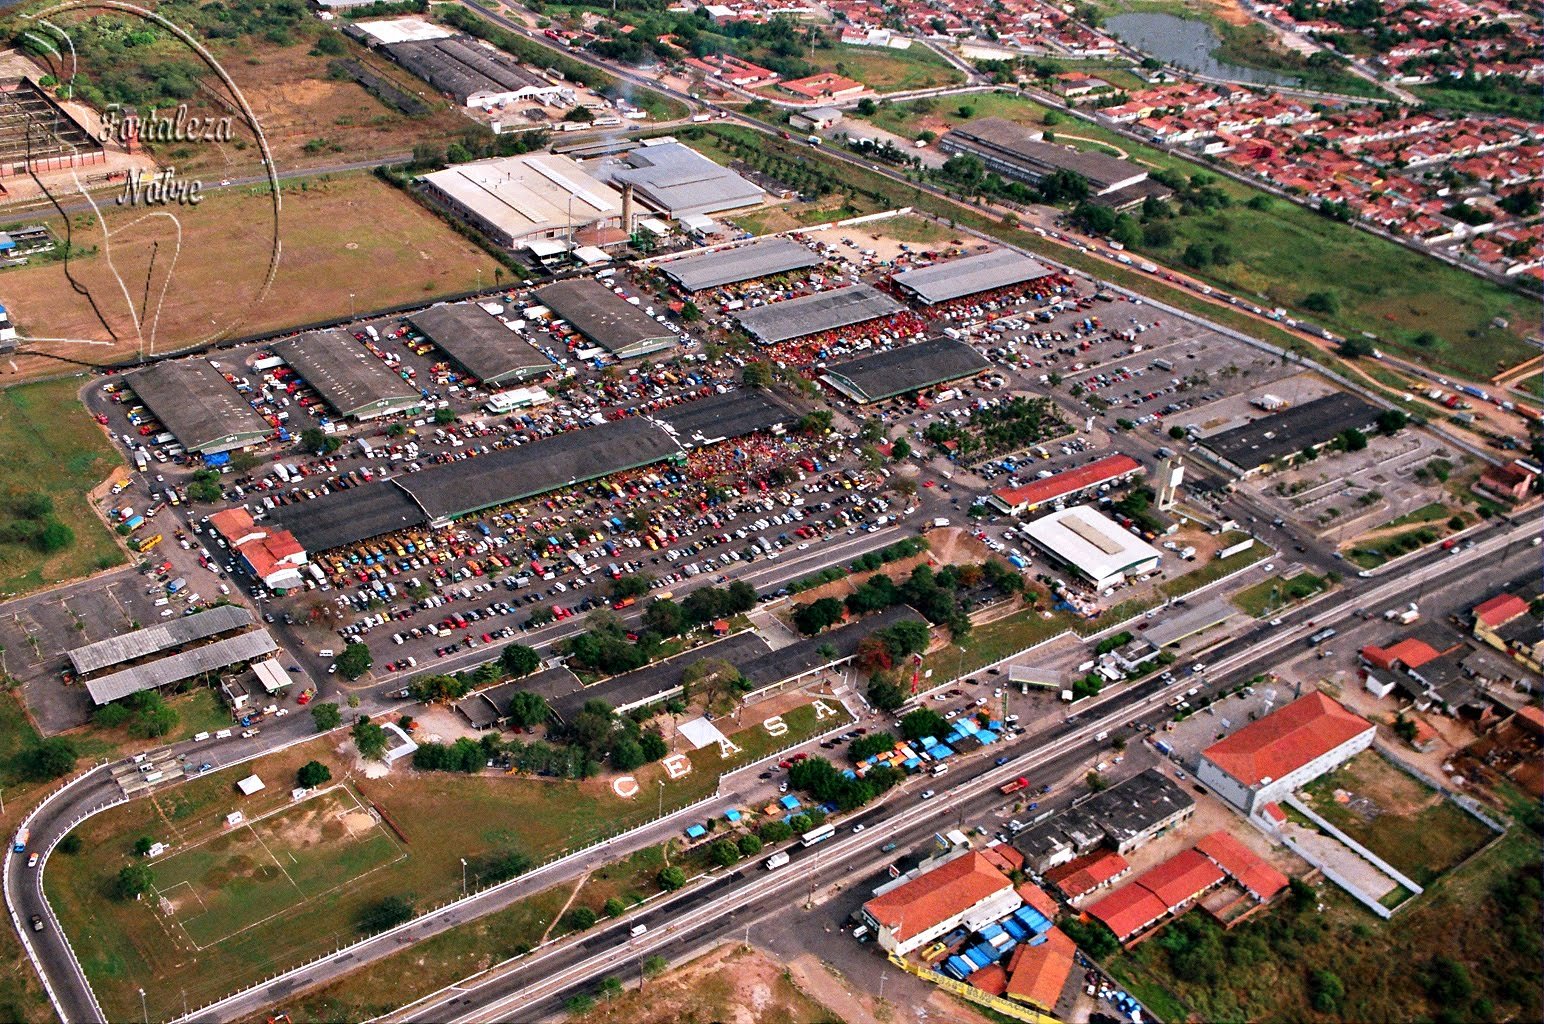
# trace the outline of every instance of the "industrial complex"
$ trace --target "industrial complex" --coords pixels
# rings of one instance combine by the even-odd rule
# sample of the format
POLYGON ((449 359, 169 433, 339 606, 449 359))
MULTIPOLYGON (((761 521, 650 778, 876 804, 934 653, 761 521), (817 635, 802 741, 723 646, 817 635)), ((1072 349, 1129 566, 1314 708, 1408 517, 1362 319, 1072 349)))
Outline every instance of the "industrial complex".
POLYGON ((758 205, 765 196, 765 190, 672 138, 648 141, 624 154, 617 160, 603 164, 599 173, 615 184, 634 186, 640 199, 651 208, 672 219, 713 214, 758 205))
POLYGON ((271 347, 275 355, 291 367, 320 394, 330 407, 343 417, 362 420, 400 413, 423 406, 423 399, 419 391, 385 366, 381 360, 345 332, 336 329, 308 333, 274 343, 271 347))
POLYGON ((620 228, 623 217, 622 195, 618 190, 583 170, 576 162, 565 157, 548 154, 531 154, 472 162, 428 174, 421 179, 425 192, 455 217, 472 225, 498 244, 514 248, 539 240, 560 239, 571 240, 577 232, 587 229, 620 228))

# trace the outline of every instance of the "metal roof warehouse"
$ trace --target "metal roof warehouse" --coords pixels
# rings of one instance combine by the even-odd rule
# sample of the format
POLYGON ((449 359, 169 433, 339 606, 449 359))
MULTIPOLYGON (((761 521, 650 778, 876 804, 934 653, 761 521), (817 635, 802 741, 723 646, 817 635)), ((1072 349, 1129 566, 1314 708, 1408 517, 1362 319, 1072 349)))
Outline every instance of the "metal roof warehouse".
POLYGON ((504 323, 475 303, 464 302, 451 304, 437 304, 407 317, 410 323, 466 370, 488 385, 522 381, 551 372, 554 367, 550 360, 504 323))
POLYGON ((998 288, 1011 286, 1051 275, 1051 269, 1011 249, 998 249, 992 251, 897 274, 892 279, 897 288, 925 303, 933 304, 998 288))
POLYGON ((648 141, 625 154, 618 162, 607 165, 601 173, 615 183, 631 184, 647 204, 672 218, 695 215, 704 215, 758 205, 766 194, 763 189, 679 142, 660 140, 652 144, 648 141))
POLYGON ((695 448, 758 432, 776 431, 793 418, 793 414, 766 393, 759 391, 738 390, 665 408, 651 414, 652 418, 662 423, 675 434, 676 439, 684 448, 695 448))
POLYGON ((252 625, 254 620, 250 612, 244 608, 232 605, 222 605, 80 647, 67 652, 75 672, 84 675, 108 667, 222 633, 252 625))
POLYGON ((741 246, 684 256, 657 265, 657 269, 684 289, 691 292, 822 265, 822 258, 805 245, 789 238, 777 237, 752 242, 741 246))
POLYGON ((330 329, 306 333, 271 344, 274 354, 295 370, 340 415, 357 419, 366 419, 410 410, 423 404, 419 391, 405 382, 380 359, 343 330, 330 329))
POLYGON ((861 404, 871 403, 973 375, 990 368, 991 362, 970 346, 952 339, 936 338, 900 348, 874 353, 827 369, 821 378, 844 395, 861 404))
POLYGON ((1156 569, 1163 553, 1090 507, 1083 505, 1068 508, 1029 522, 1021 529, 1032 542, 1055 560, 1069 567, 1101 590, 1123 581, 1128 574, 1137 575, 1156 569))
POLYGON ((555 316, 565 320, 583 335, 621 359, 633 358, 669 348, 675 344, 675 337, 653 318, 594 279, 587 278, 558 282, 535 292, 536 300, 549 308, 555 316))
POLYGON ((430 519, 409 494, 393 480, 340 491, 280 508, 273 515, 274 520, 293 535, 306 551, 316 553, 355 543, 402 529, 426 525, 430 519))
POLYGON ((279 648, 267 630, 259 629, 138 666, 131 667, 87 682, 86 687, 94 703, 102 705, 131 694, 192 678, 271 653, 279 648))
POLYGON ((498 449, 472 460, 436 466, 392 481, 410 495, 432 520, 446 520, 628 469, 656 463, 681 454, 680 446, 664 429, 649 420, 635 417, 580 430, 572 430, 512 448, 498 449))
POLYGON ((1338 391, 1243 425, 1218 432, 1202 439, 1202 445, 1245 476, 1269 466, 1278 459, 1296 454, 1309 447, 1317 448, 1329 443, 1348 430, 1368 431, 1375 426, 1380 409, 1355 395, 1338 391))
POLYGON ((843 327, 894 314, 905 308, 900 302, 868 285, 859 285, 814 293, 783 301, 739 311, 736 316, 740 324, 760 342, 769 345, 819 332, 843 327))
POLYGON ((267 438, 273 429, 210 363, 201 358, 161 362, 126 376, 126 384, 189 452, 211 454, 249 446, 267 438))

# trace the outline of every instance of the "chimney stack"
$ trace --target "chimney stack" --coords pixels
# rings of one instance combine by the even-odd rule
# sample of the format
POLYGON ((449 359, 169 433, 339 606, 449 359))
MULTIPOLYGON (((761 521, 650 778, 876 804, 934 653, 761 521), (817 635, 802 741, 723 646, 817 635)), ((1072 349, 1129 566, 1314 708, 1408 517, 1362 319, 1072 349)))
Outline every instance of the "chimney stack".
POLYGON ((624 183, 622 191, 622 209, 621 218, 623 230, 630 236, 633 231, 633 215, 634 193, 633 186, 629 183, 624 183))

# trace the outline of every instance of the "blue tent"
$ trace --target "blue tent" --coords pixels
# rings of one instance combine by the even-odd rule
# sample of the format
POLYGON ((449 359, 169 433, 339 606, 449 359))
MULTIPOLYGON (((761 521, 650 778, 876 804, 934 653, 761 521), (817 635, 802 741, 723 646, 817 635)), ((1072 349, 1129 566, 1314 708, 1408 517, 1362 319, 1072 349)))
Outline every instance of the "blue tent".
POLYGON ((687 837, 693 839, 700 838, 706 834, 706 829, 701 825, 694 824, 686 829, 686 833, 687 837))
POLYGON ((735 809, 731 809, 725 813, 724 817, 727 822, 732 823, 736 823, 742 818, 742 813, 735 809))
POLYGON ((1010 917, 1002 922, 1004 930, 1015 940, 1021 940, 1031 933, 1026 925, 1014 918, 1010 917))
POLYGON ((959 956, 950 956, 940 969, 957 980, 962 980, 974 971, 975 967, 970 962, 959 956))
POLYGON ((800 804, 797 798, 790 794, 781 797, 779 802, 782 807, 787 810, 795 810, 799 808, 800 804))
POLYGON ((1049 930, 1052 924, 1051 920, 1034 908, 1026 905, 1018 909, 1013 916, 1031 931, 1037 935, 1041 935, 1049 930))

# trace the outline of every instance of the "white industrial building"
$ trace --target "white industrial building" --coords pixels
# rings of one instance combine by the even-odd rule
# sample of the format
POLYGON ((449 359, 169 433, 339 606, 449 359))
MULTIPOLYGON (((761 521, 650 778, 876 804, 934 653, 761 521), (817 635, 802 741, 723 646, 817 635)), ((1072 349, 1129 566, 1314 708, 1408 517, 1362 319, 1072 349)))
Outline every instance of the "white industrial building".
POLYGON ((967 849, 960 855, 894 886, 877 890, 877 895, 862 906, 862 918, 875 931, 879 946, 887 952, 904 956, 960 927, 971 931, 997 921, 1024 904, 1012 881, 979 852, 967 849))
POLYGON ((625 211, 621 192, 587 173, 574 160, 552 154, 529 154, 471 162, 432 173, 420 179, 427 192, 457 217, 469 223, 500 244, 514 249, 535 240, 568 238, 572 233, 591 228, 619 228, 625 211))
POLYGON ((1376 734, 1375 726, 1319 691, 1314 691, 1239 730, 1203 751, 1196 773, 1197 780, 1248 815, 1266 804, 1281 799, 1371 746, 1376 734))
POLYGON ((624 154, 619 160, 607 163, 598 173, 614 183, 633 185, 639 198, 651 208, 673 219, 697 215, 707 215, 759 205, 765 196, 763 189, 683 144, 668 138, 650 141, 624 154))
POLYGON ((1157 568, 1162 558, 1162 552, 1086 504, 1055 512, 1030 522, 1020 529, 1030 541, 1054 561, 1065 566, 1099 590, 1120 584, 1128 577, 1149 573, 1157 568))

